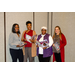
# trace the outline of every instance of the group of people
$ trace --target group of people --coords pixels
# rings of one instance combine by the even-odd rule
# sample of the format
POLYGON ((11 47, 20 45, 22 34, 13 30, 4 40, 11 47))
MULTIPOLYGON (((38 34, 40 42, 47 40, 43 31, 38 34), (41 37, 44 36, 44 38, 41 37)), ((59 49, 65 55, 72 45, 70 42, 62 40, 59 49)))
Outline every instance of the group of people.
POLYGON ((12 31, 9 36, 9 40, 10 52, 12 59, 13 62, 17 62, 17 59, 19 59, 19 62, 27 62, 28 57, 29 58, 29 62, 34 62, 34 58, 37 54, 39 61, 40 62, 49 62, 51 59, 52 54, 53 56, 53 63, 54 61, 59 62, 64 62, 65 60, 65 55, 64 48, 67 42, 66 43, 66 39, 64 35, 61 31, 60 27, 58 26, 55 27, 53 37, 49 34, 47 32, 47 27, 43 26, 42 28, 41 26, 41 34, 36 37, 38 38, 33 39, 29 39, 29 41, 27 40, 26 35, 28 35, 32 37, 32 36, 36 35, 36 33, 33 29, 32 31, 32 23, 31 21, 27 21, 26 24, 27 30, 26 30, 22 33, 22 37, 21 35, 19 27, 19 24, 15 23, 14 25, 13 23, 12 30, 12 31), (48 44, 48 46, 44 47, 42 47, 37 44, 36 45, 36 41, 42 42, 42 41, 46 40, 47 40, 48 44), (57 50, 56 47, 55 43, 57 43, 59 47, 58 48, 57 50), (20 45, 20 44, 24 44, 25 45, 20 45))

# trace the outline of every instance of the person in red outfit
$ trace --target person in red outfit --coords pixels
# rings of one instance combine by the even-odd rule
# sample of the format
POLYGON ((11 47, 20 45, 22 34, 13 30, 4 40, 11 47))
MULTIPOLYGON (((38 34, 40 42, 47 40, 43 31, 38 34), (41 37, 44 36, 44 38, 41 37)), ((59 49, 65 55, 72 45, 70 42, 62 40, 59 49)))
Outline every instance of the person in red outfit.
POLYGON ((64 62, 65 60, 65 50, 64 52, 65 49, 64 48, 67 43, 66 39, 64 35, 61 31, 61 28, 58 26, 56 26, 54 32, 53 39, 54 43, 53 44, 53 63, 55 61, 60 62, 64 62), (57 43, 59 47, 57 49, 56 47, 55 43, 56 44, 57 43))
POLYGON ((34 62, 34 58, 36 55, 36 44, 35 43, 36 39, 34 40, 30 38, 29 41, 27 35, 31 37, 37 34, 36 33, 33 29, 32 31, 32 22, 30 21, 28 21, 26 22, 27 30, 24 31, 22 35, 21 41, 25 42, 26 43, 27 43, 23 48, 24 62, 27 62, 28 57, 29 58, 29 62, 34 62))

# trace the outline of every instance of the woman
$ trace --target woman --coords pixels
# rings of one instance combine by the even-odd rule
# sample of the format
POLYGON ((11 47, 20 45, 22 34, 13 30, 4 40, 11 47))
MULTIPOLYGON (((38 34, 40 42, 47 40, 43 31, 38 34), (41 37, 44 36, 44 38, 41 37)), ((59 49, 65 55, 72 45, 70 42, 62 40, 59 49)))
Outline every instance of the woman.
POLYGON ((56 59, 57 62, 64 62, 65 60, 64 48, 67 42, 66 43, 66 39, 64 35, 61 31, 60 27, 58 26, 56 26, 54 32, 53 38, 54 42, 53 47, 53 53, 54 51, 53 56, 53 63, 56 59), (60 48, 56 49, 55 43, 57 43, 59 47, 60 48))
POLYGON ((13 63, 14 62, 17 62, 17 59, 19 59, 19 62, 23 62, 23 54, 21 46, 22 47, 21 45, 20 47, 21 43, 21 39, 20 34, 19 25, 17 24, 13 24, 12 29, 12 33, 10 33, 9 38, 10 53, 12 58, 13 63))
POLYGON ((26 22, 26 24, 27 28, 28 29, 23 32, 21 40, 22 40, 22 41, 27 43, 28 44, 24 46, 23 51, 24 58, 24 62, 27 62, 27 58, 29 58, 29 62, 33 62, 34 60, 35 55, 36 57, 36 47, 35 40, 31 39, 27 40, 29 38, 25 38, 27 37, 27 35, 31 37, 34 35, 36 35, 36 32, 31 29, 32 27, 32 23, 29 21, 26 22))
MULTIPOLYGON (((38 40, 41 44, 41 42, 46 40, 48 42, 48 46, 42 47, 38 45, 37 46, 37 55, 40 62, 49 62, 52 54, 53 54, 52 49, 53 40, 51 36, 52 35, 50 35, 46 33, 47 29, 46 27, 42 27, 41 29, 41 33, 42 34, 38 35, 37 42, 38 40)), ((44 44, 43 43, 43 45, 44 45, 44 44)))

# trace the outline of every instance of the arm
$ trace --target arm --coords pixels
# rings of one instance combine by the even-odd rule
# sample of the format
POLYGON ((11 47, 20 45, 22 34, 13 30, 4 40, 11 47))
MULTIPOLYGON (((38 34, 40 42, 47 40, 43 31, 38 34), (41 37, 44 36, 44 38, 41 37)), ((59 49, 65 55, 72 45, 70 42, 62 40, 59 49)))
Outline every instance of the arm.
POLYGON ((23 41, 23 42, 27 40, 23 38, 25 37, 24 36, 25 30, 22 34, 21 41, 23 41))
POLYGON ((63 43, 60 43, 60 49, 64 47, 67 43, 65 36, 62 34, 62 38, 61 42, 63 43))
MULTIPOLYGON (((29 40, 33 43, 35 43, 37 39, 36 37, 35 40, 31 39, 29 40)), ((37 34, 35 33, 37 32, 33 31, 33 36, 37 34)))
POLYGON ((51 47, 53 43, 53 40, 51 36, 49 36, 49 47, 51 47))
POLYGON ((51 47, 53 43, 53 40, 51 36, 49 36, 49 47, 45 47, 42 49, 45 49, 51 47))
MULTIPOLYGON (((36 35, 36 33, 37 32, 33 31, 33 35, 36 35)), ((37 36, 34 41, 35 43, 37 39, 37 36)))
POLYGON ((12 46, 16 47, 17 43, 18 42, 14 42, 14 38, 13 34, 10 34, 9 37, 9 45, 12 46))

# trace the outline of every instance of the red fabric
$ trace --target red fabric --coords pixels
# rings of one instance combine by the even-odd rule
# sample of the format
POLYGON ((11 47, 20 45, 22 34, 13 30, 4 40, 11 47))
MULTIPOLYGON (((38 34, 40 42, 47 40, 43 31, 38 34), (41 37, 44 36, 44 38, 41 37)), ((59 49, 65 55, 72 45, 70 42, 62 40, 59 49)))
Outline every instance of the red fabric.
MULTIPOLYGON (((62 40, 60 40, 60 48, 61 60, 63 62, 65 62, 65 54, 64 49, 65 51, 64 47, 67 43, 65 36, 62 34, 61 36, 62 40)), ((55 58, 54 52, 53 54, 53 62, 56 61, 55 58)))
MULTIPOLYGON (((30 36, 33 36, 33 30, 31 30, 27 33, 25 32, 24 37, 26 40, 26 34, 30 36)), ((32 47, 32 43, 31 43, 27 41, 24 42, 28 43, 24 46, 27 47, 32 47)))

